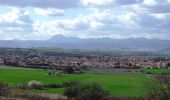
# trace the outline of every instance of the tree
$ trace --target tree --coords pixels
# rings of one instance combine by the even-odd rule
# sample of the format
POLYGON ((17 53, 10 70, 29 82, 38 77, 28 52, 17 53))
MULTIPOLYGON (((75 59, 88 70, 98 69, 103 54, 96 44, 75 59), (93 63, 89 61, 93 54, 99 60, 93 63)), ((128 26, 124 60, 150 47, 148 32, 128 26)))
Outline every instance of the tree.
POLYGON ((64 73, 71 74, 75 73, 74 72, 74 71, 73 67, 67 67, 64 69, 64 73))

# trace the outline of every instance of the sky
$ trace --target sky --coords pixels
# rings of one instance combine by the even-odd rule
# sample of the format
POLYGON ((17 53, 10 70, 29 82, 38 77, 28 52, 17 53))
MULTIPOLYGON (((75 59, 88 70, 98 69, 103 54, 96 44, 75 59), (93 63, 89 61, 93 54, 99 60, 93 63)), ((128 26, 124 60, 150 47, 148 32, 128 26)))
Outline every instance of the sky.
POLYGON ((0 0, 0 40, 10 40, 14 39, 31 40, 43 40, 48 39, 56 35, 63 35, 68 37, 91 38, 98 38, 107 37, 115 39, 136 38, 161 39, 166 40, 170 40, 170 0, 0 0))

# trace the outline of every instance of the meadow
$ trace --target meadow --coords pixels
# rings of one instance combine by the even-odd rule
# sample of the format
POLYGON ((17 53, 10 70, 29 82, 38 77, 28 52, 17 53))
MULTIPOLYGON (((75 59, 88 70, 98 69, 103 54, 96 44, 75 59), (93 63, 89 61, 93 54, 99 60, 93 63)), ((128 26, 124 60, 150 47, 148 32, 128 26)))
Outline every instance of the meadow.
POLYGON ((144 69, 140 70, 144 73, 149 74, 170 74, 170 69, 165 69, 161 68, 163 69, 144 69))
MULTIPOLYGON (((48 72, 48 71, 43 70, 39 70, 21 69, 9 69, 11 68, 6 69, 0 68, 0 81, 11 85, 18 84, 27 84, 28 82, 32 80, 36 80, 42 82, 43 84, 56 83, 60 83, 74 81, 79 81, 83 83, 90 83, 95 82, 101 85, 102 87, 113 95, 118 96, 139 96, 146 95, 148 91, 147 92, 145 84, 153 79, 149 77, 145 77, 147 76, 143 74, 92 74, 88 73, 80 74, 66 74, 63 76, 59 77, 53 76, 54 77, 48 76, 46 76, 48 72)), ((55 88, 57 89, 38 90, 34 90, 34 92, 39 92, 58 93, 62 93, 64 92, 64 88, 55 88)))

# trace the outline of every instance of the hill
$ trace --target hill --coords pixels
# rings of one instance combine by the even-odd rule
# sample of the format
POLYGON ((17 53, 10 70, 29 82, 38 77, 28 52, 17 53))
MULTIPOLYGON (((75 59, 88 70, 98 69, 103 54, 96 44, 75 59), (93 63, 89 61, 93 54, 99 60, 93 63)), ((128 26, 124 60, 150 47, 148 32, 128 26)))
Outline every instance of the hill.
POLYGON ((122 50, 139 51, 164 51, 169 52, 170 44, 170 40, 149 39, 143 38, 137 38, 121 39, 103 38, 92 38, 84 39, 72 37, 68 37, 61 35, 57 35, 47 40, 0 40, 0 47, 5 47, 20 48, 24 48, 43 47, 58 48, 77 49, 101 49, 108 50, 106 49, 115 50, 122 50))

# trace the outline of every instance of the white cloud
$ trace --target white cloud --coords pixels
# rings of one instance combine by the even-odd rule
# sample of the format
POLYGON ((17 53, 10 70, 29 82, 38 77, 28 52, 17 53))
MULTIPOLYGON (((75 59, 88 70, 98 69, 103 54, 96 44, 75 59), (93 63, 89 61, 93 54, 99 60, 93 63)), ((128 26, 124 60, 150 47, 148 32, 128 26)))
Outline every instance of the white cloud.
POLYGON ((14 8, 13 7, 12 11, 4 14, 1 14, 0 17, 1 21, 9 22, 13 22, 17 20, 19 16, 20 11, 18 10, 20 9, 14 8))
POLYGON ((0 15, 0 20, 1 22, 10 23, 22 24, 27 23, 31 23, 31 19, 29 19, 28 15, 29 17, 29 11, 27 11, 17 8, 12 8, 12 10, 11 11, 0 15))
POLYGON ((54 16, 63 16, 64 14, 64 10, 52 8, 43 9, 41 8, 34 8, 35 13, 36 13, 43 16, 49 16, 47 15, 54 16))
POLYGON ((0 0, 0 5, 5 5, 19 7, 23 8, 24 7, 29 7, 44 8, 55 8, 62 9, 75 8, 79 6, 79 0, 0 0))
POLYGON ((151 16, 153 16, 158 19, 163 20, 167 20, 165 19, 170 18, 170 13, 160 13, 156 14, 151 14, 151 16))
POLYGON ((144 0, 143 4, 147 5, 148 6, 153 6, 157 4, 158 3, 154 0, 144 0))
POLYGON ((166 34, 167 35, 169 31, 168 24, 169 26, 170 19, 168 15, 150 14, 146 14, 131 12, 125 12, 118 15, 114 15, 114 9, 105 9, 107 10, 102 10, 102 12, 99 11, 101 10, 93 10, 95 11, 88 14, 79 16, 78 16, 72 19, 67 18, 65 19, 46 21, 48 22, 39 23, 37 29, 36 29, 38 33, 43 34, 44 32, 44 36, 51 36, 55 34, 63 34, 67 36, 73 36, 86 38, 89 37, 96 37, 94 38, 100 37, 104 37, 106 36, 114 38, 123 38, 138 37, 142 37, 151 38, 152 35, 154 39, 155 38, 167 38, 166 34), (159 19, 164 19, 164 21, 163 21, 159 19))
POLYGON ((96 30, 103 26, 103 23, 95 21, 90 23, 90 27, 94 30, 96 30))
POLYGON ((93 6, 103 7, 101 6, 106 7, 112 7, 124 5, 130 5, 135 4, 141 1, 142 0, 81 0, 82 5, 87 6, 92 6, 95 7, 93 6))
POLYGON ((113 0, 83 0, 81 1, 82 5, 87 6, 96 6, 107 5, 113 2, 113 0))
POLYGON ((143 0, 145 1, 141 4, 137 6, 139 6, 139 8, 143 8, 144 9, 149 13, 170 13, 170 2, 167 1, 169 0, 143 0))
POLYGON ((17 39, 22 37, 22 35, 28 34, 33 31, 32 28, 32 23, 33 23, 29 16, 29 11, 24 10, 19 8, 12 8, 11 11, 10 11, 6 13, 1 14, 0 17, 0 31, 1 29, 0 35, 2 36, 1 39, 13 39, 16 38, 14 39, 18 38, 17 39), (6 37, 10 36, 10 38, 8 38, 6 37))
MULTIPOLYGON (((169 0, 109 0, 82 0, 64 1, 66 0, 60 2, 57 0, 58 4, 54 4, 54 0, 48 0, 50 1, 44 0, 39 4, 35 4, 32 2, 40 2, 39 0, 31 1, 27 1, 27 3, 22 4, 18 1, 14 2, 13 0, 7 3, 7 5, 17 6, 25 8, 14 8, 9 12, 4 13, 0 15, 0 34, 3 38, 7 38, 9 36, 13 36, 10 38, 37 39, 47 39, 56 34, 63 34, 67 36, 84 37, 82 38, 93 37, 103 37, 122 38, 139 37, 154 38, 158 38, 165 39, 170 38, 170 28, 169 30, 170 22, 170 4, 169 0), (32 14, 28 9, 27 11, 25 7, 31 7, 32 14), (46 16, 47 20, 43 18, 41 19, 42 16, 46 16), (59 16, 57 17, 50 17, 52 16, 59 16), (4 33, 10 33, 5 35, 4 33), (81 9, 78 8, 81 7, 81 9), (40 18, 40 20, 37 19, 40 18)), ((5 2, 0 1, 0 4, 3 4, 5 2)))

